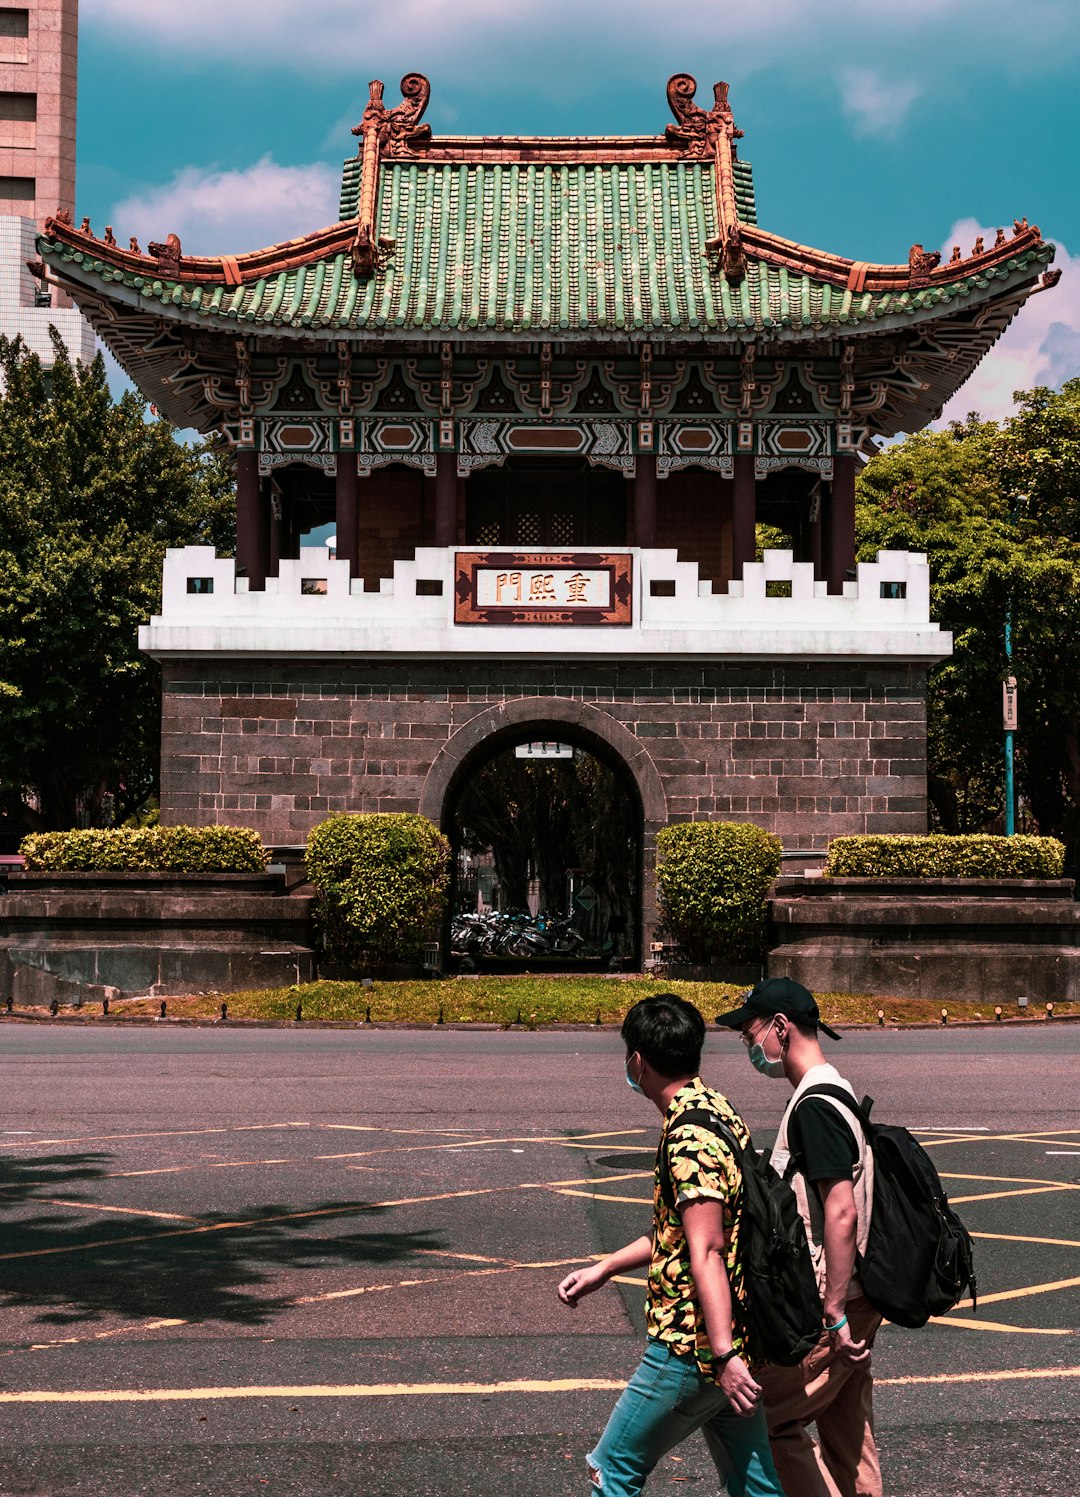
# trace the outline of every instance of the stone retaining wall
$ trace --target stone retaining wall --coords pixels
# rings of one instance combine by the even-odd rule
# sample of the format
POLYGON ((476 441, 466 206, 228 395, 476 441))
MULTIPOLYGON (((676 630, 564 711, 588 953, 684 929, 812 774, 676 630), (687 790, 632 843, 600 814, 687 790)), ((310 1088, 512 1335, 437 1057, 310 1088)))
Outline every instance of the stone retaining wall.
POLYGON ((789 975, 816 992, 834 991, 932 999, 1013 1002, 1022 994, 1038 1002, 1080 999, 1080 907, 1073 902, 1073 881, 825 878, 812 876, 778 880, 770 906, 769 976, 789 975))
POLYGON ((5 876, 7 892, 0 895, 0 999, 24 1004, 86 1001, 148 995, 153 997, 282 986, 315 978, 314 953, 310 944, 311 897, 288 894, 284 874, 246 875, 12 872, 5 876))

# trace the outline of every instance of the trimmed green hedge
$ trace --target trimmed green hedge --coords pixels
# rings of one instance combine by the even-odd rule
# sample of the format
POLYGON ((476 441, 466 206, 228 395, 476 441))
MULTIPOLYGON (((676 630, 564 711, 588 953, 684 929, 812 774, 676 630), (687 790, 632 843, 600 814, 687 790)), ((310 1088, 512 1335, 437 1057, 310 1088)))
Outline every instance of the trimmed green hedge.
POLYGON ((92 829, 37 833, 24 837, 19 849, 30 871, 138 871, 204 873, 263 873, 268 857, 258 833, 250 829, 219 826, 157 826, 136 828, 92 829))
POLYGON ((1055 838, 1020 835, 1009 837, 983 834, 969 835, 932 834, 923 836, 844 836, 831 841, 823 871, 825 877, 933 878, 937 877, 1053 879, 1063 877, 1065 846, 1055 838))
POLYGON ((763 945, 767 891, 780 870, 781 840, 751 823, 703 822, 669 824, 657 833, 657 885, 663 928, 692 963, 757 958, 763 945))
POLYGON ((405 960, 416 956, 422 943, 436 936, 444 913, 449 881, 450 845, 427 818, 409 813, 340 813, 320 823, 310 832, 306 853, 306 870, 317 891, 316 920, 325 954, 343 962, 405 960))

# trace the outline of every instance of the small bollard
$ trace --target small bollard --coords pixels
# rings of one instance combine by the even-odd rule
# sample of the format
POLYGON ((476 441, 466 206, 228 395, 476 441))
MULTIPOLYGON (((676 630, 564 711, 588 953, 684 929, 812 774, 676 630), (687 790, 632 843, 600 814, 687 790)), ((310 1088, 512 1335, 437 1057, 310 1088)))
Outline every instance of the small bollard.
POLYGON ((995 1014, 995 1022, 1002 1022, 1002 1009, 1000 1005, 996 1005, 994 1010, 995 1014))
POLYGON ((9 994, 6 1000, 6 1012, 10 1015, 13 1011, 13 997, 9 994))
POLYGON ((514 1023, 519 1026, 523 1024, 522 1012, 519 1006, 514 1023))
POLYGON ((941 1022, 942 1026, 947 1025, 948 1019, 948 1009, 943 1007, 941 1010, 941 1022))
POLYGON ((228 1017, 227 1002, 222 1002, 220 1008, 220 1017, 221 1021, 227 1021, 228 1017))
POLYGON ((296 1022, 302 1022, 303 1018, 303 1010, 302 1001, 297 1003, 295 1017, 296 1022))
POLYGON ((597 1008, 594 1023, 598 1028, 601 1024, 601 1013, 599 1008, 597 1008))
POLYGON ((166 1001, 162 1000, 160 1003, 160 1018, 165 1019, 167 1012, 167 1008, 166 1001))
POLYGON ((1054 1004, 1051 1002, 1047 1002, 1045 1006, 1046 1010, 1046 1017, 1049 1021, 1053 1018, 1054 1008, 1054 1004))
POLYGON ((884 1027, 884 1010, 880 1008, 877 1012, 877 1020, 879 1027, 884 1027))
POLYGON ((1017 997, 1017 1007, 1021 1012, 1026 1013, 1028 1006, 1028 997, 1022 995, 1017 997))
POLYGON ((58 1012, 59 1006, 58 1000, 55 997, 50 1004, 50 1015, 55 1018, 58 1012))
POLYGON ((102 1001, 102 1008, 103 1016, 107 1017, 109 1013, 109 1000, 106 996, 102 1001))
POLYGON ((445 1022, 443 1005, 440 1005, 438 1013, 437 1024, 442 1026, 445 1022))
POLYGON ((371 1012, 370 1005, 367 1005, 365 1011, 365 1023, 371 1024, 371 1012))

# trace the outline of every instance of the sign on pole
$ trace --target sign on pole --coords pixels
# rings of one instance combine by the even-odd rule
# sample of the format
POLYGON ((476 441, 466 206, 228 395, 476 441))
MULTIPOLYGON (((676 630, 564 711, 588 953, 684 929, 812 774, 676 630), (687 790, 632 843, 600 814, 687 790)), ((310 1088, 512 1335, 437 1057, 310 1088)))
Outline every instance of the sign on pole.
POLYGON ((1016 731, 1018 726, 1018 703, 1017 682, 1015 677, 1010 676, 1003 683, 1003 726, 1005 731, 1016 731))

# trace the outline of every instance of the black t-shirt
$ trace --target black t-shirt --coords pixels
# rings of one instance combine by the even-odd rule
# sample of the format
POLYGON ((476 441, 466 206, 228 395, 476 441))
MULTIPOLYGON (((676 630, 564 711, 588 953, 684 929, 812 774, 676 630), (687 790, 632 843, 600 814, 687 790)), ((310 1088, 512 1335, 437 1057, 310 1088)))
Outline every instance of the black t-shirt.
POLYGON ((836 1106, 821 1097, 811 1097, 799 1104, 790 1121, 788 1131, 789 1150, 800 1171, 810 1183, 825 1180, 852 1180, 855 1166, 859 1159, 859 1150, 854 1133, 836 1106))

